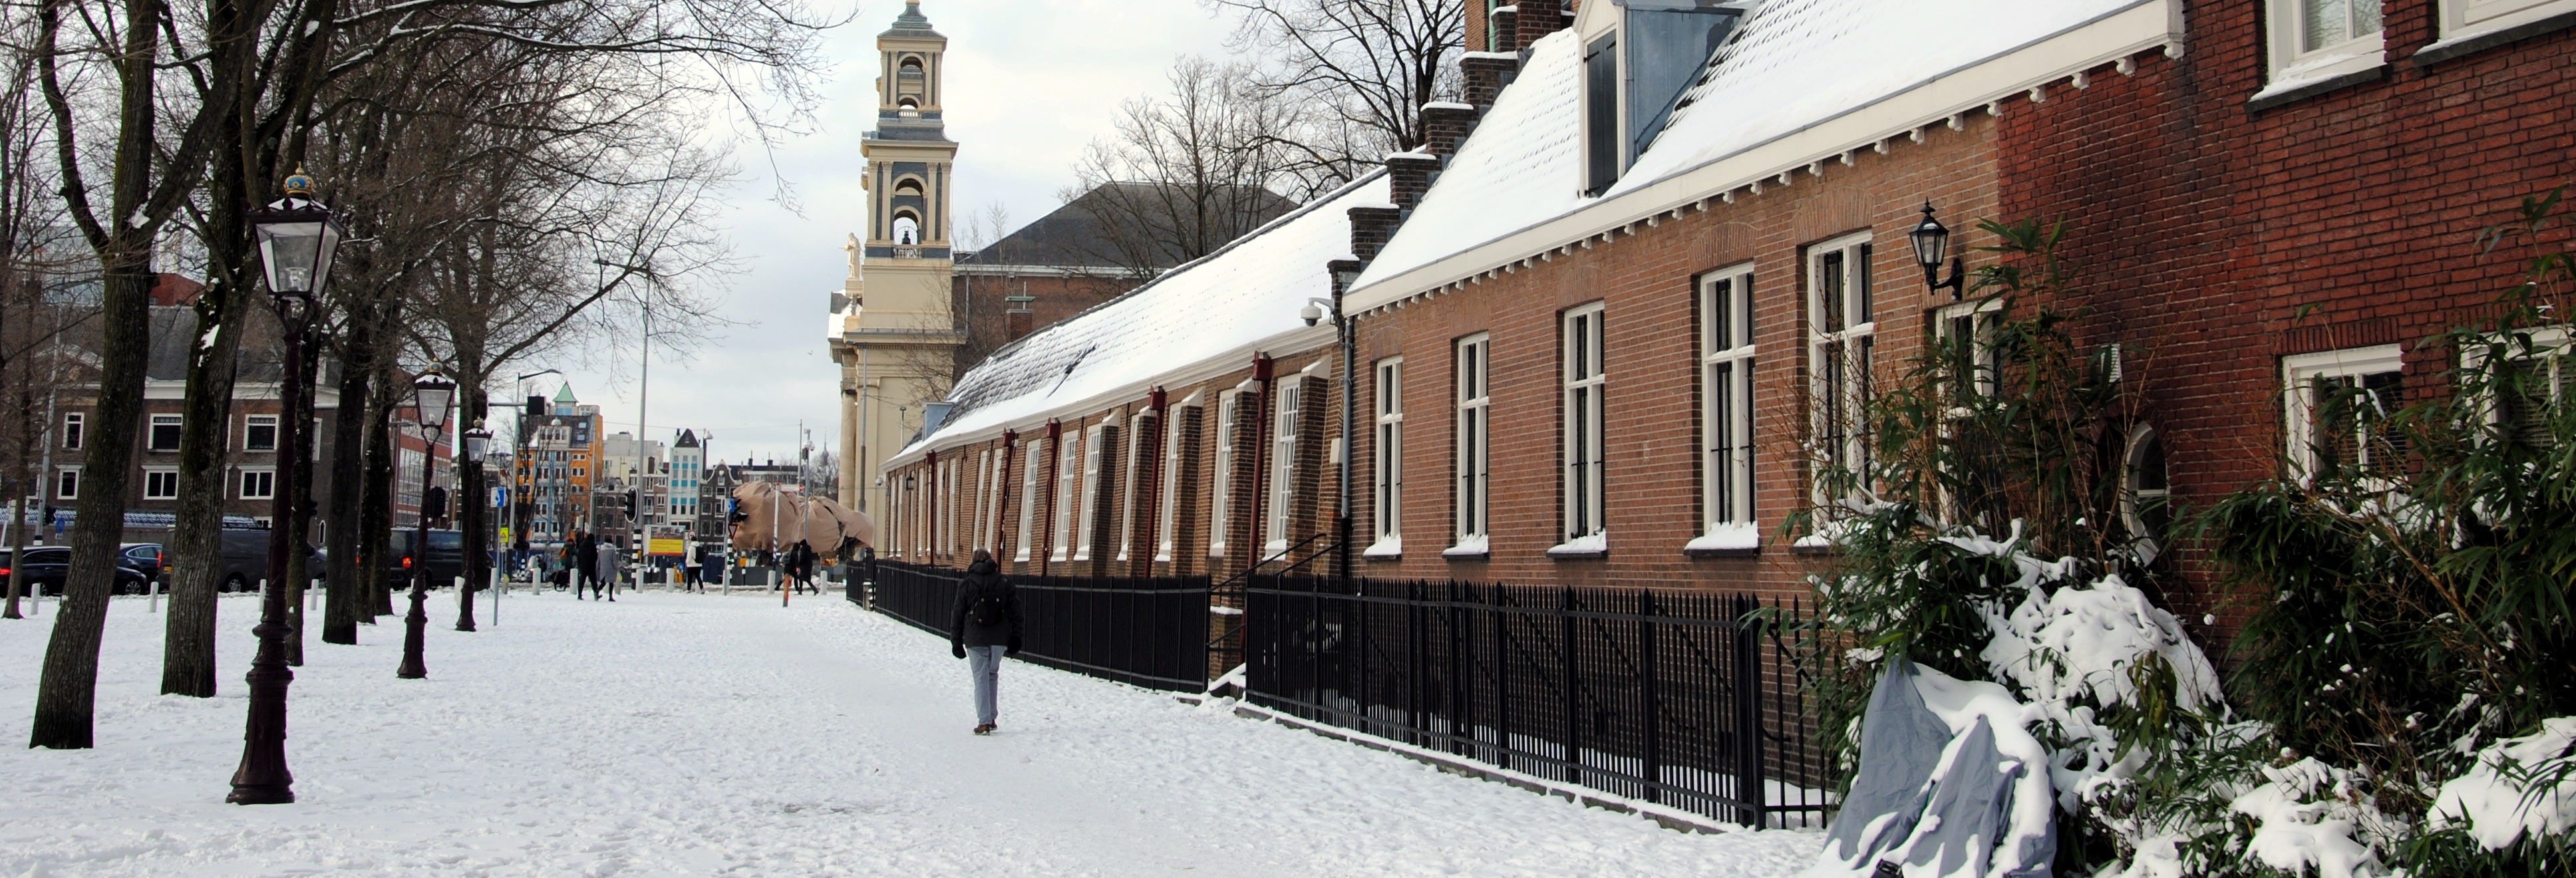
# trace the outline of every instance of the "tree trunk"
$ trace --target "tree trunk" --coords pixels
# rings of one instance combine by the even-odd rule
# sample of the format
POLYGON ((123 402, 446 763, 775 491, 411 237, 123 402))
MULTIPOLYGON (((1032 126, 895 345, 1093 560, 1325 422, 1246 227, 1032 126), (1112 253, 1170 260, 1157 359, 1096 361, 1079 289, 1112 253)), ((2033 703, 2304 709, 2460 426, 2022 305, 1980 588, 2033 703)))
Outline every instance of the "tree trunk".
POLYGON ((393 613, 386 561, 391 523, 391 493, 394 461, 389 429, 394 397, 391 387, 390 351, 379 351, 378 366, 372 379, 367 411, 364 489, 361 504, 361 533, 357 536, 364 548, 360 560, 367 587, 365 606, 370 621, 393 613))
POLYGON ((370 385, 375 369, 375 308, 355 299, 346 323, 345 356, 338 384, 338 410, 333 425, 330 490, 326 503, 326 606, 321 638, 326 643, 355 645, 367 580, 361 564, 373 554, 363 549, 362 535, 369 531, 360 512, 361 498, 368 495, 364 473, 368 446, 366 429, 371 420, 370 385))
POLYGON ((57 749, 85 749, 93 746, 95 685, 110 589, 113 585, 139 422, 142 415, 144 382, 150 344, 149 292, 155 280, 149 260, 149 239, 123 231, 99 252, 103 267, 101 378, 94 410, 96 440, 86 443, 79 513, 72 528, 71 557, 64 598, 48 644, 38 688, 30 746, 57 749))
MULTIPOLYGON (((36 524, 29 524, 27 504, 31 493, 38 509, 42 507, 46 486, 32 483, 40 477, 32 475, 31 463, 36 455, 39 437, 49 435, 50 424, 40 422, 35 406, 33 363, 22 362, 23 377, 18 394, 18 414, 21 428, 18 434, 10 481, 14 489, 8 496, 14 501, 9 513, 17 518, 9 525, 11 558, 24 557, 29 532, 43 525, 40 518, 36 524)), ((0 618, 20 620, 24 578, 12 576, 6 585, 6 606, 0 618)))
POLYGON ((178 506, 170 550, 171 590, 166 621, 161 693, 210 698, 217 693, 217 591, 223 567, 220 556, 224 499, 229 488, 227 467, 231 403, 237 378, 237 354, 248 319, 248 291, 220 281, 202 292, 196 309, 200 325, 214 328, 211 334, 201 333, 189 364, 186 382, 178 506))

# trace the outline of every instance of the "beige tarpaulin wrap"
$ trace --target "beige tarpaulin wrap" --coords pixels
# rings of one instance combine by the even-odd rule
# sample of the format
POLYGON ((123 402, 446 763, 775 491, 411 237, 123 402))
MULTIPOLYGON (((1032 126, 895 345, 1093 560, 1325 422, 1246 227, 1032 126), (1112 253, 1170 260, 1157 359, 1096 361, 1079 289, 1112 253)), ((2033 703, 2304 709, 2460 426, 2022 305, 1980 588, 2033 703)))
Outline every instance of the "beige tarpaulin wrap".
POLYGON ((802 540, 818 554, 849 560, 861 546, 872 546, 876 535, 875 524, 867 515, 847 509, 835 501, 783 490, 767 481, 751 481, 738 486, 733 493, 741 520, 732 522, 732 547, 738 551, 781 551, 802 540))

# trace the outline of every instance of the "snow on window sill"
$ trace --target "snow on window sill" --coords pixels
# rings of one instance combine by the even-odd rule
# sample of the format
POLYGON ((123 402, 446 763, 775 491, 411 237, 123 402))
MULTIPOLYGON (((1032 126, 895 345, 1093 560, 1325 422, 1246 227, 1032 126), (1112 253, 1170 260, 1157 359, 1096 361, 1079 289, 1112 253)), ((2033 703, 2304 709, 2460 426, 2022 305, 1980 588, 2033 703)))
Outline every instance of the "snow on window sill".
POLYGON ((2413 56, 2418 66, 2428 66, 2527 38, 2576 26, 2576 4, 2568 4, 2563 2, 2524 9, 2449 28, 2438 40, 2417 50, 2413 56))
POLYGON ((1606 539, 1606 532, 1597 532, 1592 534, 1572 539, 1548 549, 1546 553, 1552 559, 1569 560, 1594 559, 1606 557, 1608 550, 1606 539))
POLYGON ((2349 85, 2381 78, 2387 65, 2383 43, 2376 39, 2365 39, 2300 60, 2273 72, 2267 85, 2248 99, 2248 103, 2258 108, 2273 106, 2349 85))
POLYGON ((1489 557, 1489 536, 1479 534, 1462 538, 1456 544, 1441 553, 1446 558, 1457 560, 1482 560, 1489 557))
POLYGON ((1703 556, 1752 553, 1760 550, 1761 542, 1758 526, 1751 523, 1728 522, 1711 525, 1706 533, 1688 542, 1684 547, 1684 553, 1694 556, 1703 556))
POLYGON ((1402 540, 1400 535, 1390 534, 1380 538, 1361 553, 1363 557, 1370 560, 1376 560, 1400 558, 1402 554, 1402 540))
POLYGON ((1218 615, 1243 615, 1245 611, 1241 608, 1222 606, 1210 606, 1210 613, 1218 615))
POLYGON ((1266 559, 1275 557, 1286 551, 1289 547, 1288 541, 1284 539, 1275 539, 1264 545, 1263 554, 1266 559))

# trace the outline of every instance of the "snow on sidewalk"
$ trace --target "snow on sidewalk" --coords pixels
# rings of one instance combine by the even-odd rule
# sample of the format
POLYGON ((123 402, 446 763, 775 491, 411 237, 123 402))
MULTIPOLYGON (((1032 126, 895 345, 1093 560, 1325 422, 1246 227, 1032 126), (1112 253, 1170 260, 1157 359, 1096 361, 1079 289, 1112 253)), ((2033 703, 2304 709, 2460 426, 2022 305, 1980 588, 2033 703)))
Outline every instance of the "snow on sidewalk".
MULTIPOLYGON (((219 698, 157 697, 162 617, 135 599, 115 602, 102 661, 96 750, 0 750, 0 875, 1155 875, 1787 875, 1812 858, 1821 837, 1812 831, 1686 835, 1643 821, 1446 773, 1394 756, 1149 692, 1017 662, 1005 667, 999 735, 975 738, 964 670, 941 641, 828 596, 779 609, 772 599, 651 593, 604 605, 553 594, 506 598, 501 623, 470 635, 453 631, 453 593, 432 600, 427 681, 398 681, 399 620, 362 629, 360 647, 313 644, 292 688, 289 751, 299 803, 245 808, 221 803, 239 755, 255 599, 224 599, 219 698)), ((0 623, 0 719, 25 723, 55 606, 40 620, 0 623)))

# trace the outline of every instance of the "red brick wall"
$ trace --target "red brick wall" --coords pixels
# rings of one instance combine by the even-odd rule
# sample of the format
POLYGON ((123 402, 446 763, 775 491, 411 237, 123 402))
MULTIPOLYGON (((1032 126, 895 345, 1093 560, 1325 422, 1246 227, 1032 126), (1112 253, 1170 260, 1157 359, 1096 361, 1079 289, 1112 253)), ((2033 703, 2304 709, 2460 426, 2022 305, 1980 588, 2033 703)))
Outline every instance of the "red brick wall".
MULTIPOLYGON (((2392 342, 2408 344, 2408 386, 2420 391, 2439 381, 2448 353, 2415 344, 2480 312, 2516 279, 2513 256, 2480 253, 2476 233, 2508 218, 2518 199, 2570 181, 2576 137, 2576 66, 2569 63, 2576 35, 2563 31, 2424 67, 2410 57, 2435 38, 2435 0, 2390 0, 2386 6, 2388 65, 2382 79, 2258 110, 2247 102, 2266 82, 2261 3, 2192 4, 2190 52, 2180 59, 2140 54, 2133 77, 2095 69, 2088 89, 2055 88, 2044 105, 2014 104, 1998 134, 2001 217, 2059 220, 2069 227, 2063 253, 2082 266, 2088 332, 2122 343, 2129 370, 2144 381, 2151 420, 2164 437, 2176 500, 2202 509, 2229 490, 2275 473, 2284 442, 2279 387, 2282 355, 2392 342)), ((2223 633, 2242 621, 2209 587, 2209 570, 2189 564, 2189 583, 2171 597, 2188 620, 2217 613, 2223 633)))

